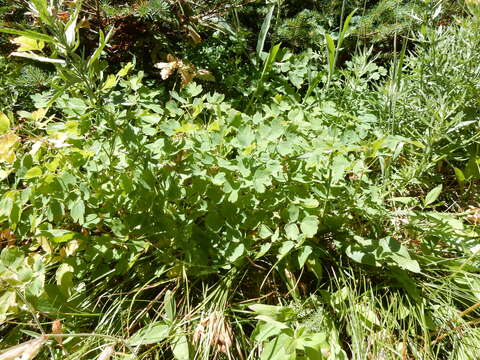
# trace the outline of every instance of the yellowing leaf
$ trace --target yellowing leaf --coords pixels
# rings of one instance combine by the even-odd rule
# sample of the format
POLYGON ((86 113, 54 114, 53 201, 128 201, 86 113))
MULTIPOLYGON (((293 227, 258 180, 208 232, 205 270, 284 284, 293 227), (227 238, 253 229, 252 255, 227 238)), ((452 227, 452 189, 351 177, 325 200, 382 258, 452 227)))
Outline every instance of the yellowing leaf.
POLYGON ((203 111, 204 107, 204 105, 202 104, 200 104, 194 107, 194 111, 192 115, 192 119, 194 119, 203 111))
POLYGON ((182 126, 176 129, 175 130, 176 133, 186 133, 194 131, 198 129, 198 125, 191 123, 184 123, 182 126))
POLYGON ((248 145, 243 152, 243 155, 247 155, 251 154, 254 149, 256 148, 256 144, 255 143, 251 143, 253 144, 248 145))
POLYGON ((25 179, 29 179, 41 176, 42 175, 42 171, 40 167, 36 166, 31 168, 25 173, 24 178, 25 179))
POLYGON ((62 156, 58 155, 53 159, 53 160, 45 165, 48 171, 49 170, 51 172, 55 172, 59 166, 62 158, 62 156))
POLYGON ((209 131, 219 131, 220 129, 220 125, 218 121, 214 121, 213 123, 209 125, 208 130, 209 131))
POLYGON ((123 77, 127 75, 129 71, 133 68, 133 64, 130 62, 122 68, 118 73, 117 75, 120 77, 123 77))
POLYGON ((106 90, 111 88, 115 86, 116 84, 116 76, 112 74, 110 74, 107 78, 102 87, 102 90, 106 90))
POLYGON ((0 112, 0 134, 2 134, 6 132, 10 129, 10 121, 8 117, 2 112, 0 112))
POLYGON ((39 121, 43 119, 46 114, 47 110, 43 108, 41 108, 31 113, 33 121, 39 121))
POLYGON ((37 40, 24 36, 20 36, 11 40, 11 42, 19 46, 16 51, 18 52, 33 51, 37 50, 40 51, 42 50, 44 46, 44 42, 42 41, 37 40))
POLYGON ((0 169, 0 181, 6 179, 9 175, 12 172, 10 171, 5 170, 1 169, 0 169))
POLYGON ((0 161, 1 161, 9 163, 13 163, 15 159, 15 153, 14 151, 15 147, 19 140, 19 137, 12 133, 9 133, 4 135, 0 136, 0 161))

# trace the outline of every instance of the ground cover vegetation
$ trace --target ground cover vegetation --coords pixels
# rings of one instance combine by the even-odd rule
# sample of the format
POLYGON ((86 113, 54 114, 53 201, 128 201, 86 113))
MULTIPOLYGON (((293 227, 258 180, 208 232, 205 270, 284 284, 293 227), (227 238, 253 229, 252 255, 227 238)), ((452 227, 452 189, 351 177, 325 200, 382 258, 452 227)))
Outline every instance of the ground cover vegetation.
POLYGON ((0 1, 0 359, 270 359, 474 359, 478 357, 480 301, 480 131, 480 3, 475 0, 368 1, 152 0, 135 1, 105 0, 0 1))

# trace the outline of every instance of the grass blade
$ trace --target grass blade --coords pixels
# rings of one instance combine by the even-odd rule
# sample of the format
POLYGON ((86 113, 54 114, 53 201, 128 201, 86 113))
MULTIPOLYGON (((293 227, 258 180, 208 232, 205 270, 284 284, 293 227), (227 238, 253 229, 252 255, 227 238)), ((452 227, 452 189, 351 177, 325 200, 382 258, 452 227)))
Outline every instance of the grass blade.
POLYGON ((257 55, 260 56, 261 52, 263 51, 266 38, 267 35, 269 30, 275 6, 275 4, 271 4, 269 8, 266 16, 263 22, 259 35, 256 48, 257 55))

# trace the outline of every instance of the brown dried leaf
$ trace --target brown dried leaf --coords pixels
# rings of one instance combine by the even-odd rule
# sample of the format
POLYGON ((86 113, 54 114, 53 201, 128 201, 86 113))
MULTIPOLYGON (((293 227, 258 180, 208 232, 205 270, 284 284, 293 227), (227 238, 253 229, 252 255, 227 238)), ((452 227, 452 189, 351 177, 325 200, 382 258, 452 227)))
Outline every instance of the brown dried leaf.
POLYGON ((2 243, 6 242, 8 247, 12 247, 14 246, 16 241, 16 237, 12 230, 8 228, 0 232, 0 248, 1 248, 2 243))
POLYGON ((85 17, 84 17, 79 21, 78 26, 80 28, 84 28, 88 29, 92 28, 90 26, 89 20, 85 17))
POLYGON ((467 210, 467 214, 465 218, 465 219, 471 223, 476 224, 480 224, 480 208, 469 206, 469 209, 467 210))
MULTIPOLYGON (((63 331, 61 321, 57 319, 52 324, 52 333, 55 334, 63 334, 63 331)), ((55 340, 60 344, 62 344, 63 339, 59 337, 55 337, 55 340)))
POLYGON ((182 62, 182 66, 179 67, 179 72, 181 76, 181 88, 185 87, 186 85, 192 81, 196 74, 196 70, 194 66, 190 64, 186 64, 182 62))
POLYGON ((195 44, 198 44, 202 42, 202 38, 194 28, 190 26, 188 26, 186 27, 188 36, 195 44))
POLYGON ((181 64, 181 60, 180 60, 169 54, 167 56, 167 62, 160 62, 154 65, 154 67, 160 69, 161 71, 161 76, 163 80, 166 80, 181 64))

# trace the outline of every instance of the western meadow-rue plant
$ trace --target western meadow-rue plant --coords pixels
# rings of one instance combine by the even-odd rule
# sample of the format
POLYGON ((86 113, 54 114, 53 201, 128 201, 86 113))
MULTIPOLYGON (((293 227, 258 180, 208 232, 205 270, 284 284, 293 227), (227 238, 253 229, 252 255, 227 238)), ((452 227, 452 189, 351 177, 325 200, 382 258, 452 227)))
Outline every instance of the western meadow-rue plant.
MULTIPOLYGON (((206 13, 225 33, 210 43, 225 53, 217 57, 216 49, 192 49, 183 44, 151 43, 151 70, 134 60, 119 65, 105 62, 114 50, 95 22, 97 3, 30 1, 34 22, 28 30, 15 23, 2 24, 1 31, 10 35, 15 56, 4 59, 8 67, 14 60, 19 67, 34 60, 56 74, 42 92, 23 102, 25 108, 8 107, 0 111, 0 349, 0 355, 41 359, 109 359, 176 360, 241 358, 267 360, 376 358, 472 359, 476 351, 479 283, 478 232, 480 141, 478 129, 480 88, 479 41, 472 19, 420 29, 399 45, 373 42, 366 48, 352 36, 363 12, 346 10, 325 29, 325 43, 302 53, 271 41, 273 16, 283 17, 284 2, 276 2, 274 11, 253 19, 263 30, 261 36, 245 35, 244 56, 231 49, 246 20, 236 6, 226 15, 201 7, 204 2, 170 1, 168 7, 185 29, 195 13, 206 13), (206 63, 226 63, 210 69, 218 81, 198 84, 197 59, 203 57, 206 63), (226 70, 236 89, 221 92, 226 70), (84 15, 91 23, 91 29, 79 28, 84 15), (175 70, 184 86, 174 86, 175 70), (236 27, 227 28, 234 15, 236 27), (385 51, 393 61, 380 56, 385 51), (260 59, 255 56, 258 43, 260 59)), ((110 24, 137 29, 144 16, 127 16, 129 8, 110 24)), ((125 40, 126 31, 118 31, 110 41, 125 40)), ((288 2, 289 11, 308 2, 288 2)), ((199 34, 203 42, 210 33, 199 34)))

